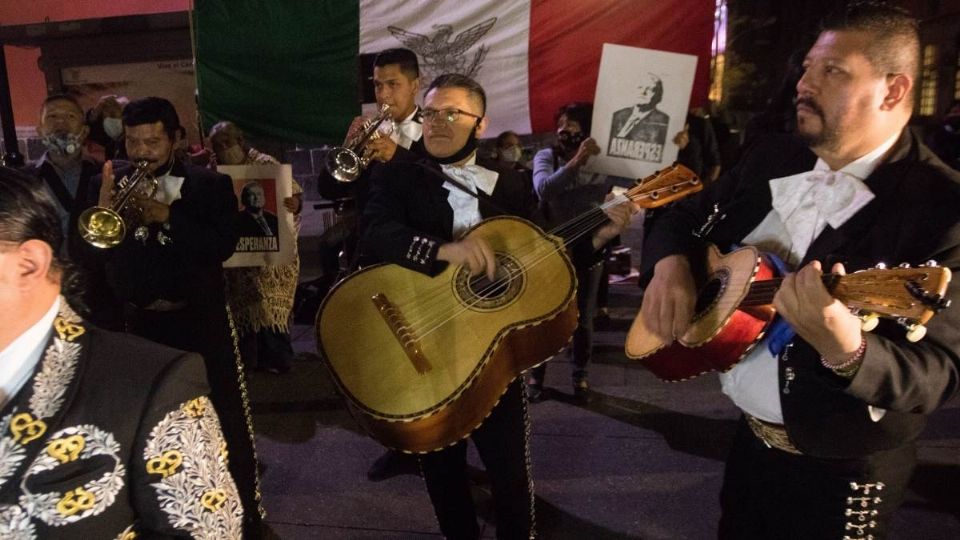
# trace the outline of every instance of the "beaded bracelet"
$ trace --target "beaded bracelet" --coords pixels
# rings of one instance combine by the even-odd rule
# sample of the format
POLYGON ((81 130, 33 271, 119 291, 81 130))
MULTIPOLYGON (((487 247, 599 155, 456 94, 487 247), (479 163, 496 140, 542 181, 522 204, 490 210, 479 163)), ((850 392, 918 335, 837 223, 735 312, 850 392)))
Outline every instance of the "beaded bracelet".
POLYGON ((860 345, 856 351, 846 360, 839 364, 832 364, 828 362, 824 356, 820 356, 821 364, 825 367, 834 371, 839 375, 847 377, 852 376, 858 368, 864 357, 867 344, 866 338, 862 335, 860 345))

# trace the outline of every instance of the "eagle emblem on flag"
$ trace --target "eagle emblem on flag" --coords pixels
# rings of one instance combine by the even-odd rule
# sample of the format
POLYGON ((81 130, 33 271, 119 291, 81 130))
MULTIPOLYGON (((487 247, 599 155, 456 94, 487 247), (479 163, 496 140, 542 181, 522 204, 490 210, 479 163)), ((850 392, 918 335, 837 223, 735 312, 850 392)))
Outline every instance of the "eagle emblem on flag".
POLYGON ((492 17, 461 32, 451 39, 454 33, 454 26, 447 24, 433 25, 434 33, 430 36, 410 31, 394 26, 387 26, 390 33, 406 47, 414 51, 421 59, 421 66, 431 79, 435 76, 446 73, 459 73, 474 78, 479 71, 490 47, 481 44, 470 59, 466 53, 496 24, 498 18, 492 17))

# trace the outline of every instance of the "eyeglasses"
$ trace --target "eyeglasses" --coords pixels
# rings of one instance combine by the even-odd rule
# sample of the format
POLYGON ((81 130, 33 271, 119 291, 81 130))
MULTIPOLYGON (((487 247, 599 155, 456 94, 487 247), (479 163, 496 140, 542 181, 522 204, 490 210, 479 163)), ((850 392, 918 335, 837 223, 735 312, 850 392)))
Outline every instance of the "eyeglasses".
POLYGON ((483 117, 457 108, 450 108, 448 109, 439 110, 431 109, 421 109, 421 117, 426 122, 432 122, 438 119, 444 120, 448 123, 452 123, 457 121, 462 114, 479 120, 483 117))

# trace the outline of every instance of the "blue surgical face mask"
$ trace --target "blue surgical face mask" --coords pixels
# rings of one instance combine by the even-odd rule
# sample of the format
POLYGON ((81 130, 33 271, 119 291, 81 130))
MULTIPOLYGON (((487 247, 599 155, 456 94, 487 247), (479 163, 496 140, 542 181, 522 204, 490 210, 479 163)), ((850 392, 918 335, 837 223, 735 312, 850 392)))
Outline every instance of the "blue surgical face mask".
POLYGON ((76 154, 80 151, 80 139, 76 134, 62 133, 55 133, 41 138, 42 142, 49 152, 60 155, 68 156, 72 156, 76 154))
POLYGON ((123 134, 123 127, 121 118, 107 117, 103 119, 103 127, 105 132, 111 139, 116 140, 123 134))

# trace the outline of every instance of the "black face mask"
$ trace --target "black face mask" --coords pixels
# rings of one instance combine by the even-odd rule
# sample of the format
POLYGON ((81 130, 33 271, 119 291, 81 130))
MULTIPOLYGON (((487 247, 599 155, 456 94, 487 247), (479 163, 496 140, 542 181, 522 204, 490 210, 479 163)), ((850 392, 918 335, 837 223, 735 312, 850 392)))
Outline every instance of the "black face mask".
POLYGON ((576 151, 582 142, 586 139, 586 135, 582 132, 577 132, 575 133, 567 131, 560 131, 557 135, 557 143, 561 150, 565 153, 576 151))
POLYGON ((470 156, 476 149, 478 145, 478 141, 476 137, 476 129, 479 125, 479 119, 477 123, 471 131, 467 140, 462 148, 452 155, 444 158, 434 158, 437 163, 444 164, 449 164, 456 163, 470 156))

